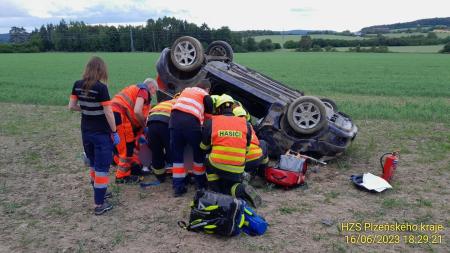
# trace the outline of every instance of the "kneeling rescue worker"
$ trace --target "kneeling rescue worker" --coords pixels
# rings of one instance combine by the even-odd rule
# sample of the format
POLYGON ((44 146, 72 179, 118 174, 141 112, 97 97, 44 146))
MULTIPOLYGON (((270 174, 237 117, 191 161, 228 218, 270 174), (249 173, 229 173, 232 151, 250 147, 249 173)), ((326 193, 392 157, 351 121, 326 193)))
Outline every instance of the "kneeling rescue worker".
MULTIPOLYGON (((252 126, 251 127, 251 141, 249 149, 246 155, 246 160, 245 171, 249 173, 254 175, 258 175, 264 178, 265 170, 269 161, 268 156, 268 152, 267 143, 263 140, 259 140, 252 126)), ((233 108, 233 114, 238 117, 246 118, 249 122, 250 118, 249 115, 245 109, 241 106, 233 108)))
POLYGON ((149 147, 152 152, 152 167, 153 173, 160 182, 165 182, 166 171, 165 166, 172 164, 170 149, 170 137, 169 126, 170 116, 172 109, 173 105, 176 103, 177 99, 175 98, 170 100, 164 101, 158 104, 151 109, 147 121, 147 130, 146 137, 149 147))
POLYGON ((202 126, 205 118, 211 118, 213 103, 209 93, 211 85, 208 79, 204 79, 195 87, 190 87, 183 90, 172 108, 169 124, 170 134, 170 148, 172 155, 173 166, 172 168, 173 180, 174 196, 178 197, 187 192, 186 184, 187 172, 184 162, 184 150, 187 145, 191 146, 193 153, 193 172, 195 179, 197 188, 201 189, 206 187, 206 181, 205 168, 203 163, 205 156, 203 152, 200 148, 200 144, 202 137, 202 126))
POLYGON ((117 131, 122 141, 115 147, 118 154, 118 168, 116 172, 116 183, 135 183, 139 182, 139 177, 135 175, 131 175, 131 171, 132 167, 136 167, 140 169, 140 163, 135 151, 135 147, 138 137, 142 134, 143 130, 146 125, 146 116, 148 115, 151 105, 151 96, 155 94, 157 89, 157 82, 150 78, 147 78, 143 83, 135 85, 131 85, 125 88, 116 95, 112 100, 112 106, 117 127, 117 131))
POLYGON ((237 117, 233 115, 233 98, 228 95, 224 94, 217 100, 217 112, 222 115, 214 115, 211 120, 205 122, 202 139, 200 146, 204 151, 209 151, 209 155, 206 164, 207 170, 208 188, 214 191, 226 194, 249 201, 252 206, 257 207, 261 205, 262 199, 250 185, 242 183, 247 151, 250 145, 251 137, 251 125, 242 117, 237 117))

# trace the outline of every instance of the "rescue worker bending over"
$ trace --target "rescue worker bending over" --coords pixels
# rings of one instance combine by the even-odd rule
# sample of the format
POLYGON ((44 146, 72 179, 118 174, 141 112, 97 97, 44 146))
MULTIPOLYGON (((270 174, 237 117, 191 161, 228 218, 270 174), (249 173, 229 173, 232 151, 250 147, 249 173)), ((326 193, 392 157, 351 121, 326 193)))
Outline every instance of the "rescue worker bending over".
MULTIPOLYGON (((251 127, 251 143, 246 155, 246 160, 245 171, 253 175, 259 175, 260 177, 264 177, 266 167, 269 161, 267 153, 268 153, 267 143, 263 140, 259 140, 252 126, 251 127)), ((233 109, 233 114, 238 117, 247 118, 245 119, 250 120, 249 114, 247 112, 242 106, 238 106, 233 109)))
POLYGON ((210 118, 212 111, 212 100, 209 94, 211 85, 209 80, 204 79, 195 87, 190 87, 183 90, 172 108, 169 124, 170 134, 170 148, 172 156, 173 165, 172 169, 173 179, 174 196, 178 197, 187 192, 186 181, 187 171, 184 162, 184 151, 186 146, 191 145, 193 152, 193 172, 198 190, 206 187, 206 181, 205 168, 203 163, 205 155, 200 148, 200 144, 202 136, 202 126, 205 118, 210 118))
POLYGON ((146 137, 149 147, 152 152, 152 167, 153 173, 160 182, 165 182, 166 171, 165 166, 172 164, 170 149, 170 139, 169 124, 171 111, 173 106, 176 102, 176 97, 174 99, 162 102, 153 107, 150 111, 147 122, 147 130, 146 137))
POLYGON ((247 151, 250 145, 251 137, 251 125, 247 122, 245 118, 234 116, 232 111, 234 100, 229 96, 224 93, 217 102, 217 110, 221 115, 212 116, 211 120, 206 122, 204 126, 201 147, 204 151, 209 151, 209 155, 206 164, 207 170, 208 188, 214 191, 226 194, 249 201, 255 207, 259 207, 262 201, 261 198, 251 186, 242 183, 247 151))
POLYGON ((139 177, 130 174, 133 167, 140 169, 140 162, 135 152, 135 143, 137 142, 137 138, 141 135, 146 124, 146 116, 148 115, 150 108, 151 96, 154 95, 157 89, 157 82, 150 78, 147 78, 143 83, 135 85, 131 85, 125 88, 116 95, 112 100, 113 110, 117 127, 117 131, 122 141, 116 147, 118 159, 116 159, 118 167, 116 174, 116 183, 135 183, 139 182, 139 177))

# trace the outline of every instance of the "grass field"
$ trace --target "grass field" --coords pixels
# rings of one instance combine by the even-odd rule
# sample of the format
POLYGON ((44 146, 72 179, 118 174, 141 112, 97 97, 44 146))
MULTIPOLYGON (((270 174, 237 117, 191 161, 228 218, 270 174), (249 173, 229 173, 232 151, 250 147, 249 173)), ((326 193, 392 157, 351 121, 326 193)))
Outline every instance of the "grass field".
MULTIPOLYGON (((260 41, 264 39, 270 39, 275 43, 280 43, 282 46, 284 42, 285 42, 289 40, 298 41, 300 40, 302 35, 264 35, 260 36, 255 36, 255 41, 259 42, 260 41)), ((351 40, 364 39, 363 37, 353 36, 332 35, 330 34, 314 34, 310 35, 312 38, 323 39, 334 39, 347 40, 351 40)))
MULTIPOLYGON (((351 95, 354 99, 343 101, 342 110, 351 112, 354 118, 360 119, 373 117, 395 119, 394 118, 449 121, 446 104, 450 95, 450 58, 445 55, 397 54, 306 53, 276 52, 278 53, 259 53, 237 54, 236 61, 270 75, 275 79, 302 90, 309 94, 344 98, 351 95), (368 95, 387 100, 376 104, 379 110, 373 110, 374 103, 361 103, 368 95), (400 113, 394 113, 400 108, 400 113)), ((50 54, 4 54, 0 63, 0 86, 2 90, 0 101, 55 105, 66 105, 72 82, 80 77, 83 67, 90 54, 74 54, 52 53, 50 54)), ((155 76, 154 62, 157 60, 158 54, 141 53, 114 53, 100 54, 109 65, 111 94, 115 93, 122 87, 130 83, 142 81, 146 76, 155 76)))
MULTIPOLYGON (((359 133, 352 145, 343 155, 326 166, 309 170, 307 175, 308 187, 286 191, 262 184, 259 188, 265 204, 258 210, 271 224, 267 233, 260 237, 240 236, 228 239, 185 231, 177 227, 176 221, 188 219, 188 204, 194 192, 192 186, 186 198, 172 198, 170 184, 144 189, 133 186, 119 186, 112 183, 114 210, 104 216, 97 217, 92 214, 92 190, 89 184, 88 173, 79 156, 82 151, 79 128, 79 114, 67 112, 66 106, 73 82, 80 77, 84 65, 92 53, 6 54, 0 55, 0 212, 0 252, 270 252, 449 252, 450 200, 450 70, 450 57, 438 54, 304 53, 290 52, 264 53, 236 54, 235 61, 258 70, 275 79, 302 90, 308 95, 316 95, 334 99, 342 111, 350 115, 359 128, 359 133), (400 162, 392 183, 393 189, 381 194, 372 194, 355 189, 348 179, 350 175, 365 172, 379 173, 378 156, 397 148, 401 149, 400 162), (433 234, 428 231, 384 232, 345 232, 340 225, 347 222, 442 224, 446 229, 437 233, 443 240, 439 243, 417 243, 420 236, 433 234), (398 235, 402 241, 392 244, 351 244, 346 242, 346 235, 398 235), (404 238, 415 237, 414 243, 405 243, 404 238)), ((108 63, 110 75, 110 93, 114 94, 123 86, 155 75, 155 64, 158 54, 140 53, 98 53, 108 63)))
MULTIPOLYGON (((443 45, 428 45, 426 46, 392 46, 388 47, 388 48, 390 52, 401 53, 437 53, 445 46, 443 45)), ((348 47, 340 47, 335 49, 342 52, 348 51, 348 47)))
MULTIPOLYGON (((258 42, 264 39, 271 39, 275 43, 279 43, 282 45, 289 40, 298 41, 301 39, 301 35, 264 35, 262 36, 254 36, 255 40, 258 42)), ((353 40, 370 39, 377 36, 374 34, 367 34, 365 37, 355 36, 329 35, 330 34, 312 34, 310 37, 320 39, 330 39, 349 40, 353 40)), ((416 35, 420 35, 427 36, 427 33, 388 33, 382 35, 391 38, 406 37, 416 35)), ((450 33, 445 33, 441 32, 435 34, 440 38, 445 38, 450 36, 450 33)), ((403 51, 398 51, 401 52, 403 51)), ((409 53, 409 49, 408 50, 409 53)))
MULTIPOLYGON (((428 33, 423 33, 417 32, 409 33, 403 32, 401 33, 389 33, 383 34, 383 36, 391 38, 407 37, 412 36, 422 35, 426 37, 428 33)), ((445 38, 449 36, 450 36, 450 33, 442 32, 436 32, 436 35, 440 38, 445 38)), ((365 36, 370 37, 375 37, 378 35, 374 34, 368 34, 365 36)))

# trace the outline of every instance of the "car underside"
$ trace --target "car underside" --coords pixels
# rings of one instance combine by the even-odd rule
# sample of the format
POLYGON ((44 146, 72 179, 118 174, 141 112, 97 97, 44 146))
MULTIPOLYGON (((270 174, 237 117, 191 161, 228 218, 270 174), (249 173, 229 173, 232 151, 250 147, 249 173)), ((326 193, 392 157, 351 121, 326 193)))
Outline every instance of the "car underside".
POLYGON ((305 96, 304 92, 289 87, 257 71, 233 62, 233 52, 231 46, 223 41, 212 42, 204 52, 200 42, 193 37, 181 37, 174 42, 171 48, 164 49, 157 63, 158 83, 160 90, 158 97, 159 101, 168 99, 173 95, 187 87, 195 86, 200 80, 207 78, 211 83, 211 94, 221 95, 226 93, 242 104, 252 117, 252 123, 259 139, 265 140, 269 147, 268 151, 271 158, 278 159, 280 155, 290 150, 310 155, 323 160, 329 160, 343 153, 349 146, 357 134, 358 129, 349 116, 339 111, 333 100, 311 96, 305 96))

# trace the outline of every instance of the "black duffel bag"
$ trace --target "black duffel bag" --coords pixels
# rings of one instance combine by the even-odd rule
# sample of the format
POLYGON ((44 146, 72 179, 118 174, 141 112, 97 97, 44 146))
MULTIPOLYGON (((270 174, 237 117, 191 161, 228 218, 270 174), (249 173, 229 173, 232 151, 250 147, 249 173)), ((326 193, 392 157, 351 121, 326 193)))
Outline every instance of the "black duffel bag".
POLYGON ((190 231, 199 232, 204 232, 210 234, 216 234, 226 236, 232 236, 237 235, 240 233, 245 220, 244 213, 245 201, 230 196, 210 191, 197 191, 191 204, 191 209, 189 225, 182 221, 178 222, 180 226, 190 231))

